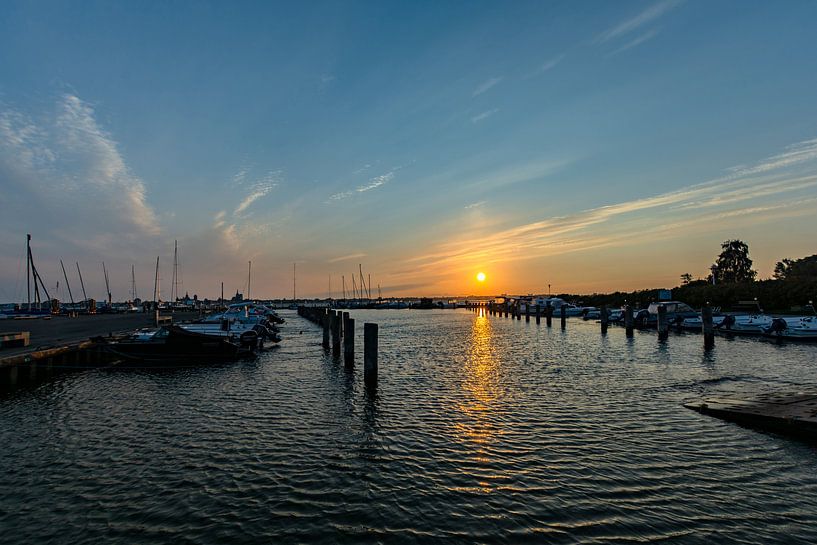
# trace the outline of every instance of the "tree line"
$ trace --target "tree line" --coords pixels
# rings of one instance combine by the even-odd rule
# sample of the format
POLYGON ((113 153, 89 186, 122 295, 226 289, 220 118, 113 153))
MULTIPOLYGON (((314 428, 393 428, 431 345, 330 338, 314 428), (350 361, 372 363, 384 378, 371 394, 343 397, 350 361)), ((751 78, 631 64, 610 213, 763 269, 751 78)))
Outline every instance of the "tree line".
MULTIPOLYGON (((786 258, 776 263, 772 279, 757 280, 757 273, 753 268, 753 262, 749 255, 749 247, 745 242, 736 239, 724 241, 721 245, 721 251, 710 268, 710 273, 706 278, 694 279, 688 272, 680 275, 681 285, 673 288, 672 297, 698 308, 706 304, 720 307, 725 310, 734 309, 746 302, 757 301, 764 310, 782 312, 799 312, 817 298, 817 255, 794 259, 786 258)), ((634 304, 642 308, 659 299, 659 289, 652 289, 606 294, 577 295, 561 294, 562 298, 579 301, 589 306, 634 304)))

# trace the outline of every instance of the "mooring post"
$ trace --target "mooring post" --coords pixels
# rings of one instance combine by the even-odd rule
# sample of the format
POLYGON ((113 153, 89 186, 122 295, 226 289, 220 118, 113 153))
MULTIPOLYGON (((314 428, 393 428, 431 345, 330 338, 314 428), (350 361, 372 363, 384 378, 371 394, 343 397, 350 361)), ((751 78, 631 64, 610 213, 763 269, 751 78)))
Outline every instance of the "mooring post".
POLYGON ((713 348, 715 343, 712 310, 708 304, 703 307, 701 312, 702 320, 702 330, 704 337, 704 348, 709 349, 713 348))
POLYGON ((526 305, 525 316, 525 320, 526 322, 530 322, 530 308, 531 306, 529 302, 526 302, 525 307, 526 305))
POLYGON ((328 350, 330 347, 330 316, 329 311, 327 308, 322 317, 321 321, 323 330, 323 336, 322 345, 325 350, 328 350))
POLYGON ((560 307, 560 311, 561 329, 566 329, 566 305, 561 305, 560 307))
POLYGON ((504 317, 507 318, 508 318, 509 303, 506 300, 504 307, 504 317))
POLYGON ((633 337, 633 326, 634 322, 633 309, 631 305, 627 304, 625 307, 625 331, 626 337, 630 338, 633 337))
POLYGON ((552 322, 553 308, 550 301, 547 301, 545 310, 546 314, 546 326, 548 327, 552 327, 552 322))
POLYGON ((601 334, 605 335, 607 334, 609 318, 606 304, 601 306, 600 314, 601 334))
POLYGON ((521 304, 518 300, 515 307, 516 314, 516 318, 517 320, 521 320, 521 304))
POLYGON ((668 335, 669 325, 667 321, 666 312, 666 306, 662 304, 658 306, 657 313, 657 320, 658 338, 663 341, 668 339, 668 335))
POLYGON ((352 367, 354 364, 354 326, 355 320, 351 318, 348 318, 345 323, 344 328, 344 360, 346 367, 352 367))
POLYGON ((540 324, 541 314, 541 309, 540 304, 536 304, 535 310, 536 324, 538 325, 540 324))
POLYGON ((369 384, 373 384, 377 381, 378 373, 378 325, 375 323, 364 323, 364 381, 369 384))
POLYGON ((341 317, 340 313, 334 312, 331 316, 331 324, 332 346, 332 351, 334 356, 339 356, 340 354, 341 339, 340 337, 341 317))

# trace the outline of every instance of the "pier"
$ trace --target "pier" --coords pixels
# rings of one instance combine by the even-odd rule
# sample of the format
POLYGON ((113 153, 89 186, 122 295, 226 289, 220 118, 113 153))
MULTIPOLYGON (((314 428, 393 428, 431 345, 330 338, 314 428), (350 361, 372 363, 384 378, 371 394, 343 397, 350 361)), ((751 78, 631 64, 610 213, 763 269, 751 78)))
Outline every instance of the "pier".
MULTIPOLYGON (((94 337, 108 336, 140 328, 155 326, 156 315, 143 313, 126 314, 82 315, 75 317, 58 316, 46 319, 2 320, 3 337, 28 337, 28 344, 23 343, 0 350, 0 389, 17 386, 25 382, 37 382, 60 371, 101 367, 113 365, 115 361, 97 347, 90 339, 94 337)), ((188 320, 198 317, 198 313, 180 313, 173 316, 176 321, 188 320)))

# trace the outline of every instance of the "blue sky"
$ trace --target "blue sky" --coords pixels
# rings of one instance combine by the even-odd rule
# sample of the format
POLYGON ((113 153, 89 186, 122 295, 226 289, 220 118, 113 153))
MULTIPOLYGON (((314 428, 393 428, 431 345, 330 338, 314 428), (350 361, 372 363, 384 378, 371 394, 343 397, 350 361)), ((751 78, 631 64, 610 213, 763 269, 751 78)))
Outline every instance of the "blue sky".
POLYGON ((813 254, 817 192, 817 2, 712 2, 661 0, 644 2, 246 3, 4 2, 0 15, 0 268, 1 300, 19 297, 19 264, 26 231, 34 235, 36 255, 49 286, 58 280, 59 260, 79 261, 97 298, 104 291, 99 262, 110 265, 116 293, 126 296, 131 263, 136 264, 141 292, 152 291, 152 264, 160 254, 168 294, 173 240, 179 239, 184 289, 213 297, 221 280, 228 291, 245 288, 246 261, 253 259, 255 296, 289 295, 293 261, 298 263, 301 294, 326 295, 330 273, 335 287, 361 263, 388 294, 541 291, 549 283, 561 291, 589 291, 675 285, 681 272, 704 275, 724 238, 746 239, 763 277, 778 259, 813 254), (477 269, 489 274, 484 287, 472 282, 477 269))

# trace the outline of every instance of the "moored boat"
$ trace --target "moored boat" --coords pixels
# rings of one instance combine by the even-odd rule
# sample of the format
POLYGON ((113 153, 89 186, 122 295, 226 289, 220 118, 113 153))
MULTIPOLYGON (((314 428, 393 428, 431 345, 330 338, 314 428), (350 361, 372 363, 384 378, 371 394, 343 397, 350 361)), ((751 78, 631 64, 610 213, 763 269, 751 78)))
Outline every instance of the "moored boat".
POLYGON ((113 338, 97 337, 93 339, 105 350, 120 357, 129 362, 155 362, 168 363, 177 361, 204 362, 215 362, 228 360, 252 354, 254 347, 237 343, 227 338, 209 335, 188 331, 178 326, 169 325, 158 328, 138 330, 128 335, 113 338))

